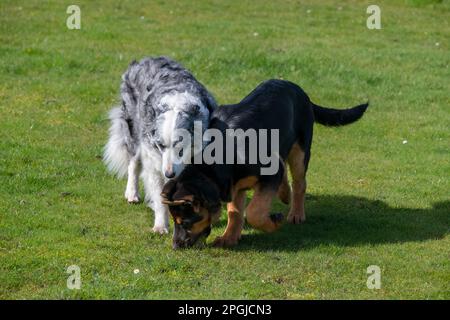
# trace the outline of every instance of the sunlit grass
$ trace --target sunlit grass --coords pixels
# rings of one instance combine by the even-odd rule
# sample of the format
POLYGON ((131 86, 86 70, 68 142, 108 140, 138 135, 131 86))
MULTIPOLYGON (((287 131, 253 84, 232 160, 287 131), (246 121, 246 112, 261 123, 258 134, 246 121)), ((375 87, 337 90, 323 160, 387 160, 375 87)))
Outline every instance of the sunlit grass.
MULTIPOLYGON (((382 30, 367 30, 366 23, 368 2, 296 1, 130 1, 125 3, 77 1, 82 11, 82 30, 68 30, 65 25, 67 3, 56 1, 2 1, 0 5, 0 298, 260 298, 303 299, 450 298, 449 134, 449 4, 444 1, 381 1, 382 30), (266 235, 246 227, 240 246, 231 250, 215 249, 172 251, 170 236, 162 237, 150 233, 154 214, 143 204, 128 206, 123 198, 125 183, 108 175, 100 158, 107 135, 106 111, 118 101, 119 78, 131 60, 150 55, 169 55, 186 65, 222 104, 236 102, 263 80, 280 77, 299 83, 317 104, 342 108, 370 100, 371 105, 363 120, 351 126, 337 129, 316 127, 308 179, 307 222, 301 226, 286 226, 276 234, 266 235), (382 289, 370 291, 366 286, 368 265, 379 265, 382 271, 382 289), (66 289, 67 266, 81 266, 82 290, 66 289)), ((209 240, 224 232, 225 215, 209 240)), ((287 213, 287 207, 276 202, 275 210, 287 213)))

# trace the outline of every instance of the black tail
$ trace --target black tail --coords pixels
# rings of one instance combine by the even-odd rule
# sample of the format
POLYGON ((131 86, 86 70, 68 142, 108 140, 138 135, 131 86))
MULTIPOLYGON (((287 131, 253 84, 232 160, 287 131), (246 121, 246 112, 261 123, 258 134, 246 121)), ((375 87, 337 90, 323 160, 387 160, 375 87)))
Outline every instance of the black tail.
POLYGON ((368 103, 362 104, 352 108, 348 109, 338 110, 340 109, 325 108, 312 103, 313 110, 315 121, 323 125, 328 126, 335 126, 346 125, 354 122, 361 118, 367 108, 369 104, 368 103))

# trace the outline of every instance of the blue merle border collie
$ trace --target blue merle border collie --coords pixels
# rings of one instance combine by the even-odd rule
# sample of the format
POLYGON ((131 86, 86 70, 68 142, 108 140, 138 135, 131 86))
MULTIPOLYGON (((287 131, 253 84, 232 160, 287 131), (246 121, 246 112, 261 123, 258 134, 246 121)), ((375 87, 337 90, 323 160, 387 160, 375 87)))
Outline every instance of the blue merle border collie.
POLYGON ((139 202, 139 174, 144 183, 145 200, 154 211, 155 217, 153 231, 161 234, 168 233, 169 225, 169 215, 167 206, 162 203, 161 194, 164 183, 169 179, 177 177, 184 167, 185 161, 174 161, 174 148, 179 141, 176 133, 177 129, 184 129, 193 135, 195 121, 200 121, 204 132, 208 127, 210 114, 216 107, 215 99, 195 77, 178 63, 166 57, 143 58, 140 62, 132 62, 122 77, 122 82, 120 86, 122 105, 114 108, 110 112, 109 116, 111 123, 109 131, 109 139, 104 150, 104 160, 110 171, 121 177, 127 175, 128 179, 125 194, 127 201, 131 203, 139 202))

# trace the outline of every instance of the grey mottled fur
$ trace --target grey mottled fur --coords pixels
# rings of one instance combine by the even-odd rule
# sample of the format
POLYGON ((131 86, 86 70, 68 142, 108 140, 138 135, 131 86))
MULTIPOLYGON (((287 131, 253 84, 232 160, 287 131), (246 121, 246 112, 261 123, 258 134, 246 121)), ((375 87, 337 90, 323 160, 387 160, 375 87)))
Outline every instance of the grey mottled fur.
MULTIPOLYGON (((180 92, 188 92, 195 96, 199 97, 206 107, 211 111, 216 107, 216 103, 213 97, 202 84, 198 82, 192 74, 178 63, 171 59, 166 57, 159 57, 155 58, 144 58, 139 63, 135 61, 131 63, 127 70, 122 77, 122 83, 120 87, 123 103, 122 107, 126 121, 130 123, 131 140, 126 143, 131 153, 135 153, 135 141, 143 139, 152 144, 157 138, 158 131, 157 128, 164 119, 164 112, 175 106, 164 105, 160 103, 162 97, 175 91, 180 92)), ((184 110, 179 115, 180 128, 185 128, 190 130, 189 125, 185 123, 186 119, 193 121, 192 116, 196 116, 197 106, 188 105, 184 106, 179 106, 184 110)))
POLYGON ((161 130, 169 110, 176 110, 176 116, 175 127, 186 129, 193 133, 193 121, 202 121, 204 129, 208 127, 209 115, 216 106, 214 98, 206 89, 191 73, 176 62, 166 57, 154 57, 132 62, 122 77, 121 90, 122 105, 111 110, 110 115, 111 125, 109 133, 109 140, 105 147, 104 160, 110 170, 120 176, 128 175, 127 190, 125 194, 129 202, 136 202, 137 187, 138 179, 133 177, 139 173, 144 181, 146 198, 155 212, 155 224, 154 231, 163 233, 167 232, 168 220, 161 217, 168 214, 158 203, 160 190, 165 180, 163 169, 156 166, 159 162, 158 155, 162 158, 162 152, 158 147, 162 134, 161 130), (169 105, 166 98, 176 93, 181 94, 186 93, 195 98, 190 100, 176 100, 169 105), (158 193, 157 197, 154 193, 158 193))

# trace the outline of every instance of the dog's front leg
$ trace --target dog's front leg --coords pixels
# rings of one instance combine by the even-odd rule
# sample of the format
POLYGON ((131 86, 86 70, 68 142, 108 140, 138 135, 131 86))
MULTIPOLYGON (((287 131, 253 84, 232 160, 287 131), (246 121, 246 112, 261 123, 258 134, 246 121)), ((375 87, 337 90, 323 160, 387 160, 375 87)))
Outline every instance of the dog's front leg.
POLYGON ((167 234, 169 231, 169 214, 167 206, 162 203, 161 193, 164 183, 164 178, 161 173, 156 170, 145 170, 144 168, 143 176, 145 192, 145 197, 147 202, 154 212, 155 218, 154 223, 153 232, 161 234, 167 234))
POLYGON ((240 239, 242 230, 244 223, 244 217, 243 217, 245 205, 246 195, 246 190, 239 190, 233 194, 232 201, 227 204, 228 223, 225 231, 223 235, 215 239, 213 245, 217 247, 230 247, 236 245, 240 239))

